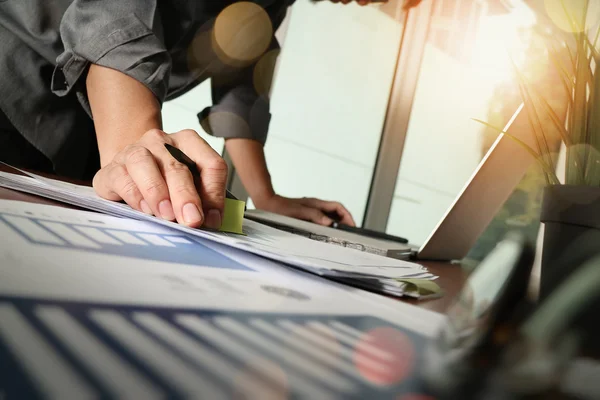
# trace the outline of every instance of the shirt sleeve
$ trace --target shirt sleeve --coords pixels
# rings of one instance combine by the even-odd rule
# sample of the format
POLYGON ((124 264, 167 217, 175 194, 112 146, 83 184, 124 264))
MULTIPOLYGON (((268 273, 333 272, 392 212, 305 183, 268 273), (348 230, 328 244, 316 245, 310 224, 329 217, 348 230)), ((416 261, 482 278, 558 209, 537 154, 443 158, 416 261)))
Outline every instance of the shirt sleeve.
MULTIPOLYGON (((205 108, 198 116, 201 125, 206 132, 214 136, 228 138, 244 138, 253 139, 265 145, 271 118, 269 99, 270 89, 276 63, 280 48, 277 39, 273 36, 271 44, 259 60, 246 68, 240 69, 233 73, 230 71, 222 76, 212 77, 211 83, 213 106, 205 108)), ((291 1, 279 2, 277 8, 266 9, 272 21, 274 31, 278 28, 284 18, 291 1)))
POLYGON ((135 79, 145 85, 157 98, 162 103, 167 93, 171 64, 170 56, 165 47, 162 32, 162 27, 157 7, 158 0, 95 0, 74 0, 63 16, 60 27, 60 33, 64 48, 64 52, 58 56, 52 80, 52 91, 59 96, 65 96, 74 90, 84 108, 91 115, 85 88, 85 79, 90 63, 117 70, 135 79))
POLYGON ((279 47, 275 39, 270 49, 257 63, 236 72, 234 78, 232 74, 213 77, 211 83, 213 106, 205 108, 198 116, 201 125, 206 132, 214 136, 226 138, 243 138, 254 139, 264 145, 266 140, 271 117, 269 99, 269 90, 273 75, 273 70, 279 47))

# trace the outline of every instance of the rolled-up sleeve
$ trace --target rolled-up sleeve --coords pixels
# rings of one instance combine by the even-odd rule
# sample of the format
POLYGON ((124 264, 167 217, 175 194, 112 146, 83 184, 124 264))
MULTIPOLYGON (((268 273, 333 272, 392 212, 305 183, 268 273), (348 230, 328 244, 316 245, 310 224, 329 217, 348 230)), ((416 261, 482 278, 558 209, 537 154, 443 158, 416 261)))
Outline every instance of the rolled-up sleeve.
POLYGON ((65 51, 58 57, 52 80, 52 91, 61 97, 75 91, 86 111, 91 115, 85 89, 85 76, 91 63, 117 70, 135 79, 145 85, 157 98, 162 103, 167 95, 169 75, 171 68, 171 60, 164 43, 160 18, 157 7, 157 0, 105 0, 101 1, 87 0, 75 0, 66 11, 61 22, 60 32, 65 51))

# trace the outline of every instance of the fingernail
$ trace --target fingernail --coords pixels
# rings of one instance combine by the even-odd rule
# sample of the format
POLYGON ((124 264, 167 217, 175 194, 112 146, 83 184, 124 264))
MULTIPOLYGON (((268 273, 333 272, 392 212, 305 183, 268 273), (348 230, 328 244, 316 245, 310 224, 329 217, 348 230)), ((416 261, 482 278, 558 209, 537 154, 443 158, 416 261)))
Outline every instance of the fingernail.
POLYGON ((202 218, 198 208, 195 204, 191 203, 188 203, 183 206, 183 218, 185 223, 188 224, 192 224, 196 223, 201 222, 202 218))
POLYGON ((219 229, 221 226, 222 221, 221 214, 219 210, 213 209, 208 212, 206 219, 205 224, 208 228, 219 229))
POLYGON ((167 220, 171 221, 175 219, 175 217, 172 205, 170 201, 171 200, 164 200, 159 203, 159 209, 160 217, 166 220, 167 220))
POLYGON ((142 199, 140 202, 140 209, 146 214, 152 215, 153 213, 149 205, 146 201, 147 200, 142 199))

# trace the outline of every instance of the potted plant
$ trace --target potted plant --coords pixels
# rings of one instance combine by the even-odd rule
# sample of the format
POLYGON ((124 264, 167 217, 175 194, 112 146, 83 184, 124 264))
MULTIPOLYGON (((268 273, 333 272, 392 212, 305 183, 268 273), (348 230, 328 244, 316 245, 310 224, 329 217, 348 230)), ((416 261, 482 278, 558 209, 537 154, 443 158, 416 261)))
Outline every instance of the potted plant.
POLYGON ((529 146, 517 138, 483 121, 479 121, 495 130, 512 138, 527 150, 538 162, 544 172, 547 184, 545 188, 540 219, 545 224, 540 289, 540 296, 544 297, 573 270, 553 271, 553 266, 567 247, 591 230, 600 230, 600 51, 599 47, 600 25, 600 10, 592 0, 545 0, 541 11, 550 21, 547 29, 539 31, 547 42, 548 53, 560 78, 564 91, 564 110, 556 110, 556 99, 548 99, 515 67, 520 91, 535 140, 535 148, 529 146), (566 148, 563 154, 565 175, 563 180, 556 173, 556 166, 559 158, 555 151, 557 140, 566 148))

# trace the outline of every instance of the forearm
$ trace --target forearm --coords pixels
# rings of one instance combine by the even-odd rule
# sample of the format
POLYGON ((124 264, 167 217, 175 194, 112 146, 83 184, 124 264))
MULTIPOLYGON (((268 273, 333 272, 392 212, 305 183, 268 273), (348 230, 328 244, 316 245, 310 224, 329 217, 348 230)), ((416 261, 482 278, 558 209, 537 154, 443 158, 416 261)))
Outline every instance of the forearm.
POLYGON ((111 162, 116 154, 128 145, 137 141, 143 134, 152 129, 160 129, 162 125, 161 121, 160 104, 152 92, 140 82, 118 71, 91 64, 86 81, 87 92, 93 116, 101 161, 101 165, 104 166, 111 162))
POLYGON ((236 171, 254 204, 259 208, 275 195, 270 176, 267 167, 263 147, 259 142, 251 139, 241 139, 233 138, 226 140, 226 148, 234 163, 236 171))

